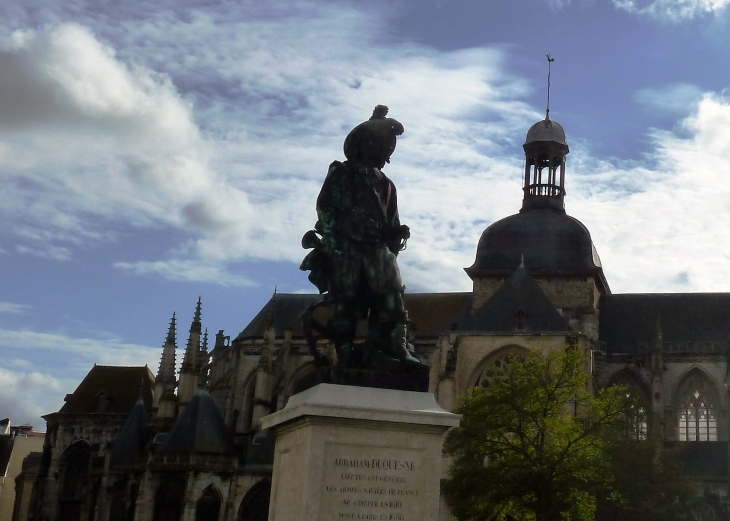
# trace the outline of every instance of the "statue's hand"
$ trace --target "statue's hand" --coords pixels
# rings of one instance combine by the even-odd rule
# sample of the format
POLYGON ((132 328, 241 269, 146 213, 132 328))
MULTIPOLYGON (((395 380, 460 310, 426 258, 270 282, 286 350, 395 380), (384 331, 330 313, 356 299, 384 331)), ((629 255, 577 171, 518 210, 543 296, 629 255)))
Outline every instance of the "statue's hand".
POLYGON ((390 228, 386 241, 390 250, 396 255, 405 249, 407 240, 410 238, 410 228, 406 225, 398 225, 390 228))
POLYGON ((411 235, 410 232, 410 228, 406 225, 400 225, 399 230, 399 234, 401 239, 405 241, 409 239, 411 235))

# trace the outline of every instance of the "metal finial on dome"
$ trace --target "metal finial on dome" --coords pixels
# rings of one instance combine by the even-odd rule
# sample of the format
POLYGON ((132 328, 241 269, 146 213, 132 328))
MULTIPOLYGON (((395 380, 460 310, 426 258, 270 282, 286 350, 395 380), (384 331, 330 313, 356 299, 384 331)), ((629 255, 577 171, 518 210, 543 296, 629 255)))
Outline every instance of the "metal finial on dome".
POLYGON ((545 119, 549 121, 550 89, 551 66, 551 63, 555 61, 548 53, 546 56, 548 63, 548 68, 547 91, 547 100, 546 115, 545 119))

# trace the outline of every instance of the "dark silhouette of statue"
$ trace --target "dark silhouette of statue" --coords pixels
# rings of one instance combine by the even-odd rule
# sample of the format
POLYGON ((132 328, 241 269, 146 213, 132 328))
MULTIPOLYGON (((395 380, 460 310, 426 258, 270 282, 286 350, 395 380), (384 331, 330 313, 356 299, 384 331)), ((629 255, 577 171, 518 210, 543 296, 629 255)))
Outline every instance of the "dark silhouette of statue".
POLYGON ((403 302, 404 289, 396 258, 410 236, 409 228, 399 222, 396 187, 382 170, 395 150, 397 137, 404 132, 403 124, 386 116, 389 108, 378 104, 370 119, 354 128, 344 140, 345 162, 335 161, 331 164, 317 201, 318 223, 302 239, 303 248, 314 248, 305 258, 300 268, 311 271, 309 278, 325 296, 322 302, 309 308, 303 316, 303 323, 313 356, 321 362, 323 357, 317 353, 315 332, 330 339, 335 344, 341 369, 357 369, 378 370, 384 357, 404 365, 421 364, 409 351, 407 340, 408 317, 403 302), (357 323, 367 319, 368 333, 365 343, 355 345, 357 323), (328 307, 331 314, 324 324, 313 319, 313 314, 319 306, 328 307))

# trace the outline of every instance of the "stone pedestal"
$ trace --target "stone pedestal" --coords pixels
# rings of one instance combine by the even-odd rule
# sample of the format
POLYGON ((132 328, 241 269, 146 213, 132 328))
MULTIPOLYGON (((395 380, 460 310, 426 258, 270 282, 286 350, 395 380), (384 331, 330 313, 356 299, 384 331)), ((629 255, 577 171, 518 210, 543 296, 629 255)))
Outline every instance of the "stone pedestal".
POLYGON ((333 521, 354 520, 389 521, 438 521, 443 434, 450 428, 459 425, 459 416, 439 408, 432 394, 415 392, 325 384, 320 384, 290 398, 284 409, 262 419, 262 427, 274 430, 276 441, 269 521, 333 521))

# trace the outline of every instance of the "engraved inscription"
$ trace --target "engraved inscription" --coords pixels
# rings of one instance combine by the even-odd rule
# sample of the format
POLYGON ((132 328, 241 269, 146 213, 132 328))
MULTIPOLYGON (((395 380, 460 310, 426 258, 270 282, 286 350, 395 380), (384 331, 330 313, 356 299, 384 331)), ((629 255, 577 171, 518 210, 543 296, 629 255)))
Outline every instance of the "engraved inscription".
POLYGON ((370 447, 335 443, 326 445, 324 466, 323 493, 320 514, 323 520, 415 521, 421 519, 422 500, 425 477, 421 472, 422 454, 421 450, 370 447))

